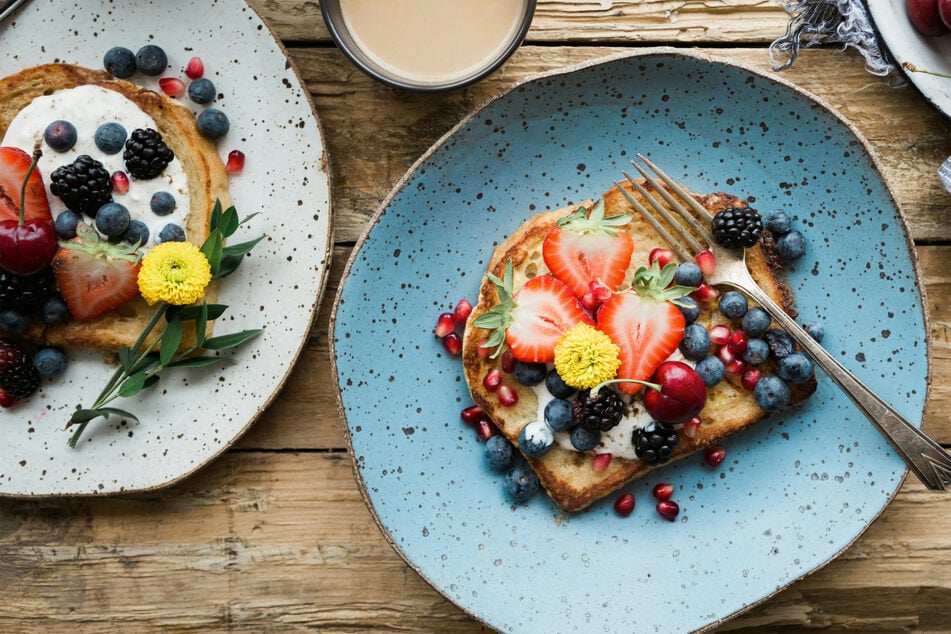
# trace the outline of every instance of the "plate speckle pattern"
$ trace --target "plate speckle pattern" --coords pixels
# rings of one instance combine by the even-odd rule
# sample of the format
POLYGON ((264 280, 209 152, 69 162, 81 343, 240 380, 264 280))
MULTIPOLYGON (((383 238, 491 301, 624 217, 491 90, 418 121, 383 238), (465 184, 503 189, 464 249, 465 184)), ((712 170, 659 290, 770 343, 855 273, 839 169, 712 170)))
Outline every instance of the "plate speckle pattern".
MULTIPOLYGON (((0 77, 34 64, 59 61, 101 69, 104 51, 118 44, 134 50, 148 43, 160 44, 169 56, 169 74, 184 78, 183 67, 192 56, 200 55, 220 97, 211 105, 224 111, 231 121, 230 133, 217 144, 223 158, 234 148, 248 156, 244 173, 231 179, 232 197, 241 218, 259 211, 231 240, 240 241, 267 234, 236 273, 222 282, 218 300, 231 306, 216 325, 216 334, 263 327, 264 334, 232 354, 232 362, 210 370, 169 372, 154 389, 116 404, 135 413, 141 422, 98 419, 91 423, 75 451, 66 445, 70 432, 62 429, 75 407, 90 405, 113 371, 96 352, 69 351, 70 364, 64 377, 45 383, 39 393, 13 409, 0 412, 6 446, 0 465, 0 495, 84 495, 148 489, 166 485, 198 469, 230 446, 250 425, 279 390, 310 331, 329 265, 330 229, 329 175, 320 128, 307 94, 279 44, 254 11, 241 0, 217 0, 197 9, 160 2, 136 2, 134 9, 107 2, 30 3, 0 28, 0 36, 8 53, 0 61, 0 77)), ((137 73, 131 81, 157 89, 157 80, 137 73)))
POLYGON ((503 631, 652 632, 691 631, 724 619, 768 596, 830 560, 857 537, 892 498, 906 471, 902 462, 842 394, 823 376, 817 394, 803 407, 768 420, 727 442, 727 461, 713 470, 696 455, 626 487, 638 500, 634 514, 624 519, 613 513, 613 495, 578 514, 563 514, 542 494, 523 505, 512 505, 502 494, 501 477, 483 464, 482 446, 458 415, 470 403, 458 359, 447 356, 431 332, 437 315, 463 297, 474 299, 490 250, 530 214, 600 195, 640 151, 696 191, 727 191, 750 199, 759 210, 786 209, 808 239, 807 255, 788 271, 803 321, 823 320, 826 346, 866 382, 889 397, 910 420, 921 421, 929 367, 924 312, 915 263, 903 219, 863 139, 821 103, 783 82, 721 60, 665 49, 593 63, 529 80, 481 108, 437 144, 392 192, 351 260, 337 299, 331 345, 359 483, 381 527, 398 552, 439 591, 480 620, 503 631), (661 479, 674 483, 682 512, 673 524, 653 511, 651 487, 661 479))

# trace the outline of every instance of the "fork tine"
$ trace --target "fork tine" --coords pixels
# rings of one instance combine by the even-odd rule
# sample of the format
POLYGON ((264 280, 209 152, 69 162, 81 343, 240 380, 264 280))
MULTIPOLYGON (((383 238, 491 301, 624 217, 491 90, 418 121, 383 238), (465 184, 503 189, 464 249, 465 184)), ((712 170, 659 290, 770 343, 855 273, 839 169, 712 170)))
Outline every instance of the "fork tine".
MULTIPOLYGON (((619 183, 615 182, 615 184, 626 199, 631 204, 671 247, 683 261, 688 261, 692 260, 692 256, 683 246, 680 241, 676 238, 635 198, 619 183)), ((625 176, 630 180, 630 178, 625 172, 625 176)))
MULTIPOLYGON (((684 228, 683 224, 672 216, 669 211, 640 184, 626 172, 622 172, 626 178, 635 188, 668 223, 673 230, 680 236, 682 242, 686 242, 692 250, 694 254, 706 248, 699 241, 684 228)), ((655 180, 648 178, 648 182, 657 190, 658 186, 655 180)), ((676 200, 670 199, 669 201, 673 207, 677 205, 676 200)), ((644 173, 638 165, 634 165, 644 173)), ((682 211, 686 214, 686 209, 682 211)), ((665 199, 669 197, 668 193, 665 199)))
POLYGON ((709 225, 713 218, 709 211, 701 205, 674 180, 670 177, 645 156, 641 154, 637 154, 637 156, 647 165, 681 198, 690 206, 693 211, 709 225))
MULTIPOLYGON (((680 202, 669 193, 642 167, 632 161, 633 165, 642 175, 645 179, 661 196, 702 239, 706 240, 708 244, 713 244, 713 238, 703 225, 680 202)), ((692 198, 686 191, 678 187, 685 201, 692 198)), ((693 245, 699 244, 690 234, 693 245)), ((699 251, 705 247, 695 247, 699 251)))

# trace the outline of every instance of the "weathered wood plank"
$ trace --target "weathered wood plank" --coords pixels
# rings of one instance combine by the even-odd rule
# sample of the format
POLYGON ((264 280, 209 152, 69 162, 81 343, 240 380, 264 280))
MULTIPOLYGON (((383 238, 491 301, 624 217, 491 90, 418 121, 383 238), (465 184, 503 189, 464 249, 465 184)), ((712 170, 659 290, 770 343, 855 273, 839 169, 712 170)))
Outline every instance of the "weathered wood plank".
MULTIPOLYGON (((367 78, 334 49, 295 49, 290 52, 309 88, 324 127, 335 182, 336 240, 345 242, 357 240, 380 203, 418 157, 471 110, 532 74, 630 49, 599 47, 524 47, 501 70, 476 86, 442 95, 421 95, 393 91, 367 78)), ((892 88, 865 72, 860 55, 829 49, 805 51, 793 68, 779 75, 826 100, 857 127, 880 157, 883 172, 908 217, 912 235, 919 240, 951 240, 951 204, 935 173, 939 164, 951 154, 951 124, 933 109, 911 88, 892 88)), ((707 51, 768 72, 770 63, 764 49, 728 48, 707 51)))
MULTIPOLYGON (((723 0, 705 1, 633 0, 621 1, 613 0, 567 1, 539 0, 528 37, 528 42, 654 42, 659 41, 757 43, 771 42, 784 33, 789 16, 779 5, 769 0, 723 0)), ((318 2, 302 0, 251 0, 251 4, 268 23, 281 40, 299 42, 331 42, 329 33, 322 19, 318 2)))
MULTIPOLYGON (((364 505, 345 453, 256 453, 230 453, 198 475, 166 491, 123 498, 30 501, 0 500, 0 585, 7 600, 0 602, 0 631, 37 632, 73 630, 278 631, 376 632, 395 631, 466 633, 484 631, 480 625, 433 590, 392 550, 364 505)), ((951 533, 935 528, 945 525, 951 510, 951 497, 929 493, 911 480, 867 533, 834 562, 724 627, 723 631, 893 631, 907 627, 926 632, 946 631, 951 599, 951 533)))

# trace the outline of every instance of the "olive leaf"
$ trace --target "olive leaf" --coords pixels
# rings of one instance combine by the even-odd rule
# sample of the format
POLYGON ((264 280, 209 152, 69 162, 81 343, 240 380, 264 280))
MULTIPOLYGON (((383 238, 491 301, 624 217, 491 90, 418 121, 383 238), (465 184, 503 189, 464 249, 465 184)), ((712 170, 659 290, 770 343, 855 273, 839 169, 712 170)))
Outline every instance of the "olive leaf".
POLYGON ((223 350, 235 347, 240 345, 259 335, 264 329, 253 329, 210 338, 205 341, 204 348, 208 350, 223 350))

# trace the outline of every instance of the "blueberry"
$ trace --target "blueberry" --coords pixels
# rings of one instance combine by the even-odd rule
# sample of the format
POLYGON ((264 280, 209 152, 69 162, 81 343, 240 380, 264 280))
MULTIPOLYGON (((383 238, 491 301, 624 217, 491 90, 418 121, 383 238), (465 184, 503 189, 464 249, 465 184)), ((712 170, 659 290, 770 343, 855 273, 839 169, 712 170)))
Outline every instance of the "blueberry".
POLYGON ((766 229, 770 231, 777 238, 789 232, 791 228, 791 220, 784 210, 776 210, 769 213, 765 219, 764 224, 766 229))
POLYGON ((797 231, 791 231, 777 239, 777 253, 780 259, 784 262, 792 262, 802 257, 805 252, 805 242, 802 234, 797 231))
POLYGON ((803 352, 795 351, 781 359, 777 363, 777 372, 780 377, 794 384, 803 384, 813 376, 814 368, 812 360, 803 352))
POLYGON ((13 335, 22 335, 30 325, 30 318, 16 310, 9 310, 0 311, 0 330, 13 335))
POLYGON ((728 291, 721 296, 719 303, 719 310, 724 316, 730 319, 740 319, 745 315, 748 309, 748 301, 744 295, 736 291, 728 291))
POLYGON ((544 420, 553 431, 565 431, 569 429, 573 421, 573 409, 571 403, 565 399, 556 398, 546 404, 544 411, 544 420))
POLYGON ((678 265, 675 271, 674 278, 674 284, 692 287, 698 286, 702 280, 702 272, 698 265, 693 262, 685 262, 678 265))
POLYGON ((45 302, 42 308, 42 318, 45 324, 59 324, 66 323, 70 318, 70 313, 64 300, 57 295, 51 295, 45 302))
POLYGON ((213 83, 207 78, 202 77, 194 80, 188 85, 188 94, 190 99, 195 103, 204 105, 209 104, 214 100, 216 91, 213 83))
POLYGON ((592 431, 582 426, 578 426, 571 431, 570 438, 571 443, 574 448, 579 451, 588 451, 597 447, 600 442, 600 431, 592 431))
POLYGON ((171 223, 165 225, 159 233, 157 243, 171 242, 183 242, 186 238, 184 229, 178 225, 171 223))
POLYGON ((489 467, 494 470, 501 471, 511 466, 514 454, 512 445, 503 435, 495 435, 487 440, 484 447, 484 458, 489 467))
POLYGON ((123 150, 128 135, 126 130, 121 124, 114 122, 110 122, 100 125, 96 131, 94 137, 95 144, 99 150, 106 154, 113 155, 123 150))
POLYGON ((210 108, 201 112, 197 118, 197 124, 199 132, 204 136, 210 139, 217 139, 223 136, 228 132, 230 125, 227 117, 221 110, 210 108))
POLYGON ((72 210, 64 210, 58 214, 55 220, 54 225, 55 230, 58 237, 63 240, 68 240, 76 237, 76 228, 78 224, 82 219, 82 215, 72 210))
POLYGON ((132 220, 128 228, 122 237, 122 241, 132 245, 143 245, 148 242, 150 235, 149 227, 142 220, 132 220))
POLYGON ((763 335, 768 344, 773 355, 777 359, 781 359, 788 355, 795 349, 795 345, 793 339, 785 330, 775 328, 767 330, 763 335))
POLYGON ((150 197, 150 207, 153 213, 160 216, 165 216, 170 214, 177 208, 177 203, 173 195, 166 191, 157 191, 150 197))
POLYGON ((513 372, 513 376, 519 384, 527 386, 535 386, 545 380, 547 373, 547 366, 543 363, 536 363, 516 361, 513 372))
POLYGON ((42 348, 35 353, 33 360, 34 365, 42 378, 53 378, 61 374, 65 371, 67 364, 67 358, 63 352, 55 348, 42 348))
POLYGON ((119 203, 111 202, 102 206, 96 214, 95 221, 95 225, 97 230, 104 235, 110 238, 121 238, 129 228, 131 221, 129 210, 123 205, 119 203))
POLYGON ((138 69, 145 74, 154 76, 162 74, 168 66, 168 59, 166 54, 163 49, 155 45, 146 45, 139 49, 135 56, 135 64, 138 69))
POLYGON ((529 457, 540 457, 548 453, 551 449, 554 443, 554 437, 552 429, 543 421, 534 421, 525 425, 521 430, 518 437, 518 441, 519 447, 524 454, 529 457))
POLYGON ((756 338, 750 338, 747 343, 747 347, 743 354, 743 360, 752 365, 758 365, 762 363, 768 358, 770 350, 769 346, 764 340, 756 338))
POLYGON ((764 334, 771 324, 771 317, 765 310, 759 307, 754 307, 749 309, 743 317, 741 326, 743 331, 750 337, 758 337, 764 334))
POLYGON ((77 131, 74 125, 70 122, 63 120, 56 120, 49 124, 44 131, 44 140, 50 148, 57 152, 66 152, 74 147, 77 140, 77 131))
POLYGON ((552 369, 546 377, 546 387, 551 395, 557 398, 563 399, 571 396, 577 389, 565 383, 556 370, 552 369))
POLYGON ((702 325, 696 324, 690 324, 685 328, 682 340, 679 347, 680 352, 688 359, 696 361, 706 357, 710 349, 710 340, 708 331, 702 325))
POLYGON ((110 49, 106 52, 103 59, 103 63, 105 70, 115 77, 122 78, 127 78, 134 74, 136 67, 136 61, 135 54, 128 48, 116 46, 110 49))
POLYGON ((524 461, 520 461, 506 473, 503 483, 504 489, 511 499, 517 503, 525 502, 537 493, 539 486, 538 478, 528 465, 524 461))
POLYGON ((697 302, 692 297, 681 297, 674 301, 675 305, 679 308, 685 319, 686 323, 691 324, 699 317, 700 312, 700 308, 697 302))
POLYGON ((818 322, 812 322, 812 323, 805 325, 804 328, 809 335, 818 343, 821 343, 824 337, 824 327, 822 323, 818 322))
POLYGON ((761 377, 756 384, 754 391, 754 397, 759 407, 765 411, 772 412, 780 410, 787 406, 790 400, 791 394, 789 386, 781 378, 771 375, 761 377))
POLYGON ((723 381, 725 374, 725 367, 722 361, 717 357, 713 356, 709 356, 697 362, 695 370, 707 387, 712 387, 723 381))

